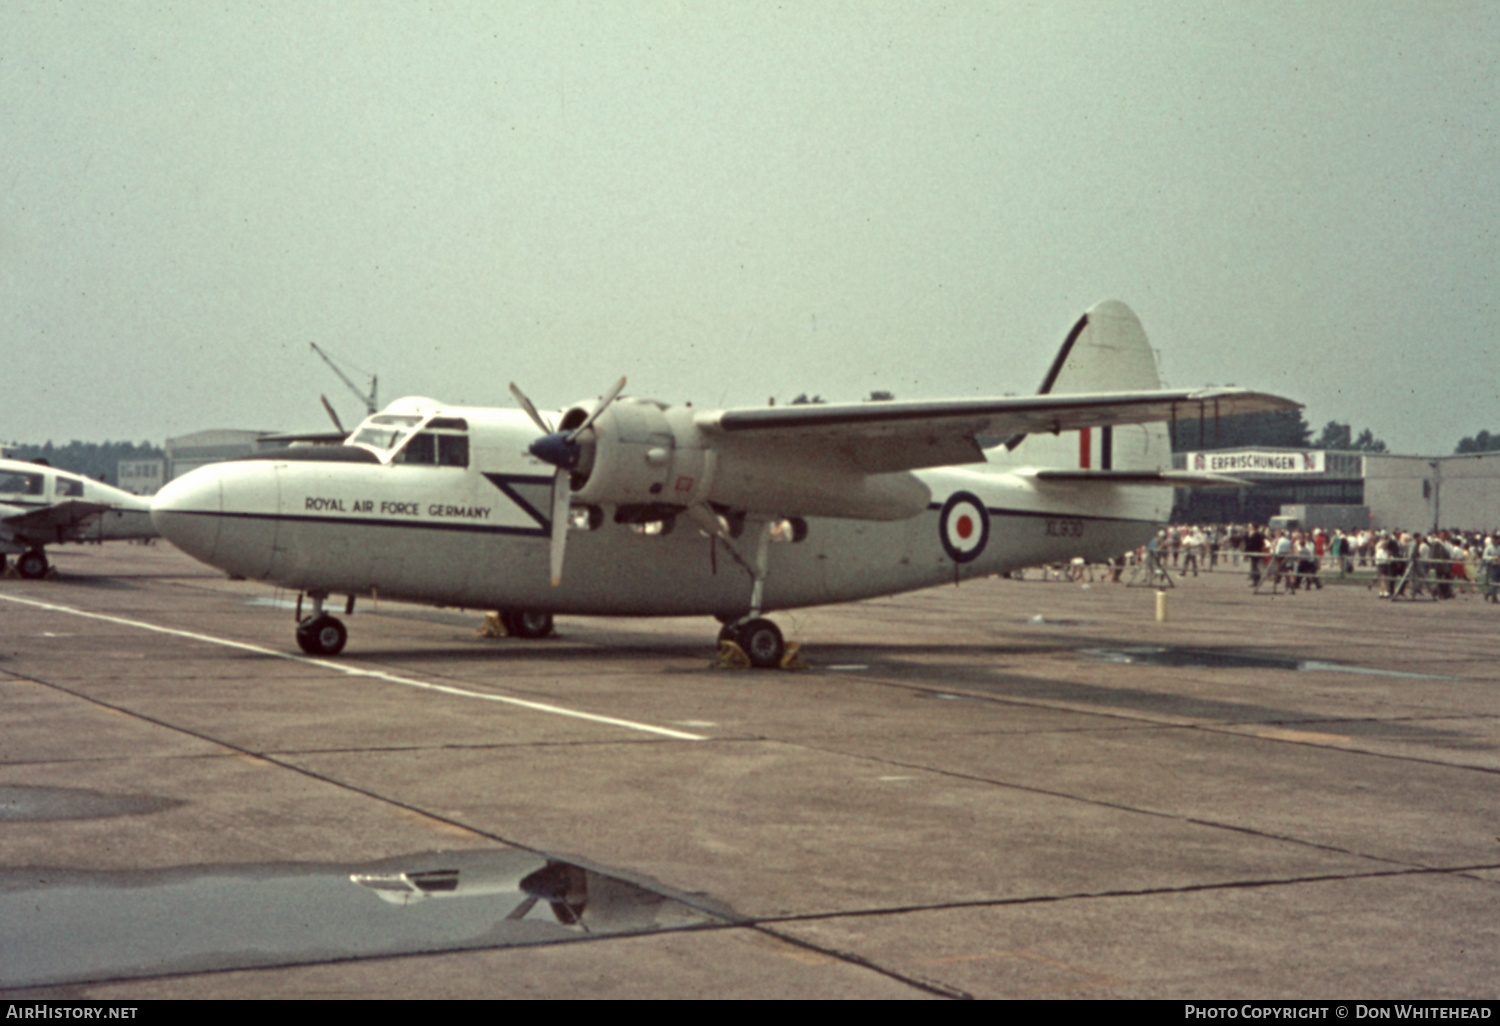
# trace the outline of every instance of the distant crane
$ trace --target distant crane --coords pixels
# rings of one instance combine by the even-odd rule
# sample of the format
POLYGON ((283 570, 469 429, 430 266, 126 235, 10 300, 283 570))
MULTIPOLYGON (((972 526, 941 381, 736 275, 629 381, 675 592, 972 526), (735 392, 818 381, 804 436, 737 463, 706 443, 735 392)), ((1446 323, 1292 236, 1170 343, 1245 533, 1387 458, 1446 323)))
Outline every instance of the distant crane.
MULTIPOLYGON (((367 397, 324 350, 314 342, 310 342, 310 347, 334 372, 355 395, 365 407, 368 415, 376 412, 378 408, 378 380, 376 374, 370 373, 370 391, 367 397)), ((343 431, 343 427, 325 396, 319 395, 324 407, 329 414, 338 430, 343 431)))

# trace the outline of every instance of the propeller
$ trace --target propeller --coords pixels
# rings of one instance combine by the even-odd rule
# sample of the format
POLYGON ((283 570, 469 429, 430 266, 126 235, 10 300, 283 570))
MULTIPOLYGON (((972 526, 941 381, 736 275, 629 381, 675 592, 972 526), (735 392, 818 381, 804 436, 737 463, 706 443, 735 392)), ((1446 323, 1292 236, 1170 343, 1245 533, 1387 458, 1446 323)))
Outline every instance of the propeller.
POLYGON ((510 390, 529 417, 544 434, 527 449, 531 455, 558 468, 553 483, 551 509, 552 530, 550 556, 551 584, 560 585, 566 540, 571 490, 570 476, 583 457, 583 448, 578 439, 619 395, 625 386, 626 378, 622 377, 578 426, 567 431, 558 431, 544 418, 514 382, 510 383, 510 390))
POLYGON ((588 904, 588 873, 580 866, 549 860, 545 866, 523 878, 519 883, 519 889, 531 899, 547 901, 554 916, 560 924, 581 926, 588 933, 588 928, 580 919, 588 904))
POLYGON ((347 432, 341 423, 336 413, 324 394, 320 394, 320 399, 325 410, 332 420, 336 428, 339 432, 347 435, 347 432))

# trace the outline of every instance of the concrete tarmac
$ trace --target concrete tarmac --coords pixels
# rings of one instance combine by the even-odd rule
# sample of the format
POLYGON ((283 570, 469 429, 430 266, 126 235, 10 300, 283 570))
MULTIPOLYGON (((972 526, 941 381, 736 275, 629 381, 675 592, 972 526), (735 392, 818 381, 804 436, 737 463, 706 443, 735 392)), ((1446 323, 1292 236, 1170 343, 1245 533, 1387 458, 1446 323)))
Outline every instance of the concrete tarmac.
POLYGON ((0 915, 0 993, 13 998, 307 997, 544 998, 911 997, 1494 999, 1500 989, 1500 608, 1475 598, 1390 602, 1350 584, 1292 596, 1252 594, 1241 571, 1177 580, 1160 623, 1153 588, 996 579, 840 607, 773 614, 810 666, 796 673, 712 669, 714 621, 559 618, 557 638, 535 641, 476 637, 484 613, 361 602, 338 660, 307 659, 292 640, 294 595, 224 577, 162 544, 55 547, 50 580, 0 579, 0 891, 36 913, 0 915), (468 900, 490 924, 468 941, 409 935, 420 915, 347 882, 405 866, 469 873, 548 872, 468 900), (312 877, 350 910, 319 913, 312 877))

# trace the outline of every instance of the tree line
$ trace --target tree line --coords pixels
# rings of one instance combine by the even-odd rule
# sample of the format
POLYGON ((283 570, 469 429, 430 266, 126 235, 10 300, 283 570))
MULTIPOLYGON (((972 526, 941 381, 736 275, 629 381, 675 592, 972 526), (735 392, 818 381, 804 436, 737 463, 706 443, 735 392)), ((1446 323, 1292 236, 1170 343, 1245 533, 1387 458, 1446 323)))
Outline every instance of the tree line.
POLYGON ((1315 438, 1301 410, 1285 410, 1208 419, 1201 422, 1196 417, 1179 420, 1173 426, 1173 452, 1225 449, 1259 446, 1265 447, 1383 453, 1388 451, 1386 444, 1367 427, 1356 435, 1350 424, 1329 420, 1315 438))

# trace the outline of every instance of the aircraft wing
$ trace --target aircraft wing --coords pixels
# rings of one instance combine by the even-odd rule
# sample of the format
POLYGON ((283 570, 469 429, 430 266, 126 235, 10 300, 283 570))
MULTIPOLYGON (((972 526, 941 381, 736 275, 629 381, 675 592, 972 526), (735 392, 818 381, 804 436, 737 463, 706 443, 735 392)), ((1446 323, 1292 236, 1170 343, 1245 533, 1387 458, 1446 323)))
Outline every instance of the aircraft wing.
POLYGON ((50 505, 3 517, 0 521, 16 537, 24 539, 39 538, 49 541, 60 539, 65 532, 81 529, 94 521, 98 516, 115 507, 105 504, 75 499, 69 499, 50 505))
POLYGON ((1095 427, 1210 418, 1299 408, 1301 404, 1274 395, 1236 388, 1203 389, 1032 396, 915 402, 871 402, 734 409, 701 413, 694 421, 704 430, 724 435, 727 440, 800 447, 821 444, 843 450, 864 473, 882 473, 985 461, 978 436, 1000 437, 1060 432, 1095 427))
POLYGON ((1115 484, 1148 485, 1183 487, 1251 487, 1255 482, 1218 473, 1169 470, 1149 471, 1073 470, 1043 469, 1030 472, 1039 481, 1077 483, 1088 483, 1097 482, 1115 484))

